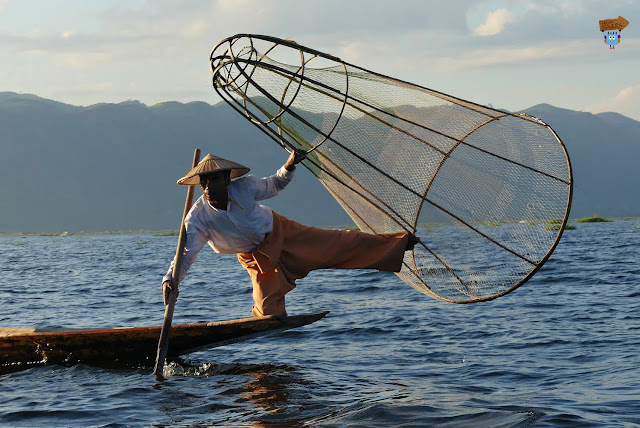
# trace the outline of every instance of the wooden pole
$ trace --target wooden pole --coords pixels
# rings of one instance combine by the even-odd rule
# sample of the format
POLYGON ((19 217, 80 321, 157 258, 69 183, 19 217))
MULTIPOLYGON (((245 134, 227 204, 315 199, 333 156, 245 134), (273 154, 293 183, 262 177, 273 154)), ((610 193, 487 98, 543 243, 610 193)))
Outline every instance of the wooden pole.
MULTIPOLYGON (((176 300, 179 283, 179 279, 181 272, 184 249, 186 242, 185 218, 192 205, 194 190, 194 185, 189 185, 182 218, 178 244, 172 272, 172 279, 171 281, 172 289, 169 293, 168 301, 165 310, 164 319, 159 340, 156 361, 153 373, 158 380, 164 379, 162 374, 168 349, 169 337, 176 300)), ((200 150, 196 149, 194 153, 192 168, 198 164, 200 156, 200 150)))

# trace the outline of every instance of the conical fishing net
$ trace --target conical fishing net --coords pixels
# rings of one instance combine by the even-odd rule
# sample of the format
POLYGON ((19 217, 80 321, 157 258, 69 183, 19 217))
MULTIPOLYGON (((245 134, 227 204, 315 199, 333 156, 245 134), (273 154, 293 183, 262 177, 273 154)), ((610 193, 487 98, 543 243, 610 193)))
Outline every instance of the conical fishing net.
POLYGON ((489 300, 508 293, 528 280, 549 257, 559 240, 568 218, 572 191, 572 177, 568 155, 560 139, 549 126, 535 117, 499 111, 357 67, 338 58, 300 45, 292 41, 257 35, 237 35, 221 41, 210 53, 214 87, 223 99, 284 148, 311 151, 303 164, 322 182, 362 231, 376 233, 414 231, 422 240, 413 251, 406 252, 400 278, 415 289, 435 298, 458 303, 466 303, 489 300))

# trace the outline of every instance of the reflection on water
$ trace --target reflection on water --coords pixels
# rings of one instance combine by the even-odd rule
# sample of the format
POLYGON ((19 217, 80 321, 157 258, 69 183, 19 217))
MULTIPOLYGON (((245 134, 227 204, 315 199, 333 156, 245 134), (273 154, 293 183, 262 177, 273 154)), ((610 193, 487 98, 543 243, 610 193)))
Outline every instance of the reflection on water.
POLYGON ((288 386, 292 380, 287 372, 283 369, 277 370, 271 369, 268 371, 254 371, 248 374, 249 378, 243 389, 243 397, 255 403, 257 408, 267 414, 282 413, 286 411, 289 392, 288 386))
POLYGON ((166 415, 172 426, 184 424, 192 426, 188 420, 195 414, 204 419, 208 419, 207 414, 214 420, 225 421, 224 414, 229 413, 228 422, 243 420, 250 426, 272 426, 274 422, 279 426, 298 426, 304 421, 293 415, 305 415, 299 408, 300 404, 298 393, 310 384, 303 379, 294 367, 286 365, 258 364, 224 364, 210 363, 196 364, 184 359, 179 359, 168 364, 165 368, 165 374, 169 377, 168 381, 157 383, 154 388, 167 392, 171 397, 170 402, 159 405, 159 410, 166 415), (192 393, 176 393, 176 384, 185 379, 191 380, 199 377, 201 384, 209 386, 208 393, 198 394, 192 393), (294 397, 294 402, 289 401, 290 397, 294 397))

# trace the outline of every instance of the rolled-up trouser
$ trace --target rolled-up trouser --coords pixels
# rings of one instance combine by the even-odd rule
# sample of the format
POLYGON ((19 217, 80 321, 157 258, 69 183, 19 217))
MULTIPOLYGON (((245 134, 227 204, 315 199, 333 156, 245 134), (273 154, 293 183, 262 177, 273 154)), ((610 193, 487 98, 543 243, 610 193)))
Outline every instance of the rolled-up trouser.
POLYGON ((254 305, 252 309, 253 316, 274 315, 286 315, 284 295, 296 287, 295 281, 305 277, 310 271, 318 269, 375 269, 383 271, 396 272, 400 271, 408 239, 408 232, 389 234, 372 234, 356 231, 332 230, 305 226, 273 212, 273 229, 254 252, 237 254, 240 262, 248 271, 252 281, 254 305))

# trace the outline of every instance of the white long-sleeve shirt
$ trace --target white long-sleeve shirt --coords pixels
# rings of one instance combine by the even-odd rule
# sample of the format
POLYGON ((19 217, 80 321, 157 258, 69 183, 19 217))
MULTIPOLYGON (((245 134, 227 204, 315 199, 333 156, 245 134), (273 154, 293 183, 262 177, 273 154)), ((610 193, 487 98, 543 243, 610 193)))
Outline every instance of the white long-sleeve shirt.
MULTIPOLYGON (((262 242, 266 234, 272 230, 273 213, 270 208, 257 203, 257 201, 271 198, 284 188, 293 178, 293 171, 286 170, 283 165, 273 176, 258 178, 251 175, 239 178, 229 183, 227 210, 220 210, 212 206, 208 200, 203 195, 195 202, 185 218, 185 225, 187 237, 180 276, 181 283, 206 242, 215 252, 225 254, 249 252, 254 251, 262 242)), ((175 259, 171 264, 167 273, 163 278, 163 282, 171 280, 175 259)))

